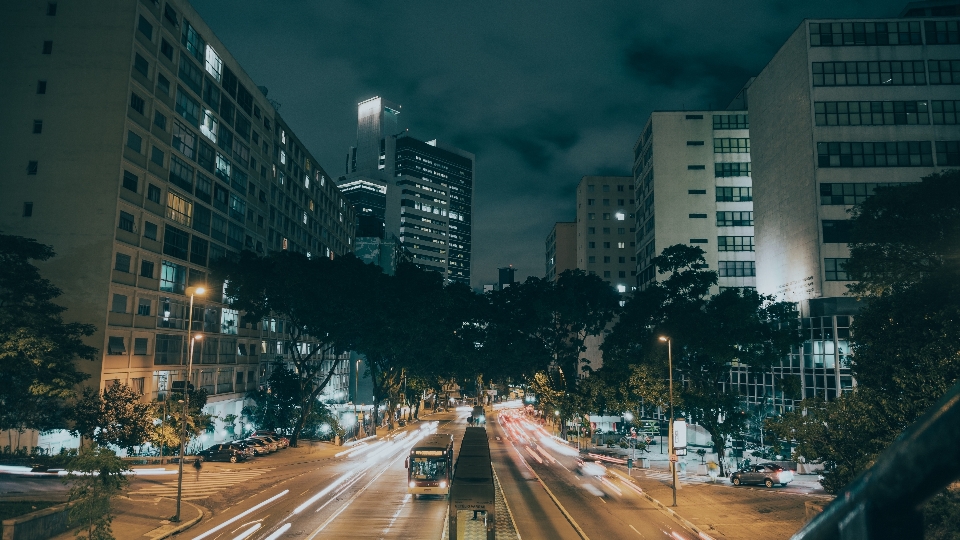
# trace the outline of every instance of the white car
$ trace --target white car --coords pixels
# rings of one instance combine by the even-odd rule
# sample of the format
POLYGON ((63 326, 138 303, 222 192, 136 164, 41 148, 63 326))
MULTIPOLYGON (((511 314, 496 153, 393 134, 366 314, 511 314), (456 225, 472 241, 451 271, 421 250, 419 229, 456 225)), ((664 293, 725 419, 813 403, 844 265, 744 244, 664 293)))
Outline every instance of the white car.
POLYGON ((586 476, 603 477, 607 475, 607 468, 598 461, 587 461, 578 458, 576 461, 576 471, 580 474, 586 476))

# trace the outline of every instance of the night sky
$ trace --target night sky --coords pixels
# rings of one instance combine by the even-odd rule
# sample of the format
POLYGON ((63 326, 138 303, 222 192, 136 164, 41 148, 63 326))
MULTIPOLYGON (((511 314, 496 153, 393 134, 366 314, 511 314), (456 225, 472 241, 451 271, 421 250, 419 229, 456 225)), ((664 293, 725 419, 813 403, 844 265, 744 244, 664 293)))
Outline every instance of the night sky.
POLYGON ((633 144, 652 110, 725 108, 749 76, 757 74, 804 18, 893 17, 907 4, 904 0, 712 1, 509 1, 473 0, 390 2, 359 0, 191 0, 194 6, 256 83, 269 87, 269 97, 282 103, 280 112, 330 175, 342 176, 346 151, 356 140, 356 104, 377 94, 401 106, 401 126, 423 141, 436 138, 477 154, 473 210, 473 287, 496 281, 496 268, 514 264, 518 278, 544 275, 544 241, 554 222, 575 219, 575 187, 583 175, 630 174, 633 144))

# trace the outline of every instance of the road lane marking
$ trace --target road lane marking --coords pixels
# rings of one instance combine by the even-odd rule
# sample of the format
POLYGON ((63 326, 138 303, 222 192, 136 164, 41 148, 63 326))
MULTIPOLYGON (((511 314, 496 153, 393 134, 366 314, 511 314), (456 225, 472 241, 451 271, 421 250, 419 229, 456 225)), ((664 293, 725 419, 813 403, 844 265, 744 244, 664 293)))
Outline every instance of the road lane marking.
POLYGON ((244 540, 255 532, 262 527, 262 523, 256 523, 255 525, 243 533, 235 537, 233 540, 244 540))
POLYGON ((201 540, 250 514, 255 511, 281 498, 289 493, 289 488, 272 497, 262 502, 206 532, 193 538, 193 540, 201 540))
POLYGON ((599 499, 603 502, 605 503, 603 504, 607 504, 603 497, 602 496, 598 496, 599 499))
POLYGON ((629 525, 632 530, 633 530, 639 535, 643 538, 645 538, 645 536, 631 524, 632 525, 629 525))

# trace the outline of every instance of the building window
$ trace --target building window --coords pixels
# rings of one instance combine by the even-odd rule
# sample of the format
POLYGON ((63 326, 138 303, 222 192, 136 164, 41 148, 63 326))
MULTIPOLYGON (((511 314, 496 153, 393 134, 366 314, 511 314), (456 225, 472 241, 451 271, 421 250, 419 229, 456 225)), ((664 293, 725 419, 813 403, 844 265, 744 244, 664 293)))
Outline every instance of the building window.
POLYGON ((596 243, 594 242, 588 242, 588 248, 594 248, 596 247, 596 243))
POLYGON ((212 75, 217 82, 221 82, 221 76, 223 64, 221 58, 208 43, 205 50, 205 68, 208 73, 212 75))
POLYGON ((705 219, 707 216, 707 214, 693 213, 692 213, 687 216, 691 219, 705 219))
POLYGON ((960 32, 958 32, 958 25, 960 25, 960 21, 954 20, 950 21, 925 21, 926 42, 928 45, 949 44, 955 44, 960 43, 960 32))
MULTIPOLYGON (((157 225, 151 222, 145 221, 144 224, 144 237, 152 240, 156 241, 158 237, 158 229, 157 225)), ((150 276, 152 278, 152 271, 150 276)))
POLYGON ((611 257, 609 256, 604 256, 603 259, 603 263, 608 264, 611 262, 611 257))
POLYGON ((624 257, 618 257, 618 262, 622 264, 626 263, 626 258, 624 257))
POLYGON ((39 80, 37 83, 37 87, 36 92, 38 94, 44 94, 46 93, 47 85, 47 81, 43 80, 39 80))
POLYGON ((814 47, 880 45, 917 45, 922 43, 921 38, 919 21, 906 21, 902 22, 858 22, 810 23, 810 45, 814 47))
POLYGON ((603 213, 602 215, 602 219, 605 220, 610 220, 611 218, 611 214, 609 213, 603 213))
POLYGON ((191 221, 193 213, 193 206, 192 202, 169 190, 167 196, 167 204, 166 217, 176 222, 186 226, 191 226, 191 221))
POLYGON ((159 187, 153 184, 148 184, 147 197, 148 200, 157 204, 160 204, 161 191, 159 187))
POLYGON ((880 125, 929 125, 928 106, 927 101, 842 101, 838 102, 815 102, 815 122, 817 126, 880 125))
POLYGON ((53 42, 48 40, 43 42, 42 50, 42 54, 48 55, 52 54, 52 52, 53 42))
POLYGON ((753 211, 740 211, 734 212, 726 211, 716 212, 717 220, 717 226, 754 226, 753 211))
POLYGON ((185 291, 186 273, 186 267, 164 260, 161 266, 160 291, 172 292, 181 294, 185 291))
POLYGON ((590 234, 595 234, 596 232, 596 228, 594 227, 588 227, 587 229, 587 233, 590 234))
POLYGON ((182 116, 186 120, 195 127, 199 127, 200 111, 200 104, 186 93, 182 88, 178 87, 177 92, 175 108, 176 112, 182 116))
POLYGON ((898 141, 896 142, 823 142, 817 143, 818 156, 818 166, 823 168, 830 167, 906 167, 933 166, 932 146, 930 141, 898 141))
POLYGON ((123 337, 113 336, 108 337, 108 348, 107 355, 121 355, 126 354, 126 351, 123 337))
POLYGON ((157 80, 157 87, 165 96, 169 96, 170 92, 170 82, 162 73, 158 73, 157 80))
POLYGON ((824 260, 825 280, 828 281, 849 281, 850 279, 846 270, 847 258, 827 258, 824 260))
POLYGON ((188 257, 189 234, 186 232, 170 225, 165 225, 165 231, 163 245, 163 253, 177 258, 186 260, 188 257))
POLYGON ((706 244, 708 243, 708 239, 700 238, 693 238, 688 242, 691 244, 706 244))
POLYGON ((135 52, 134 65, 134 69, 139 72, 145 77, 149 77, 149 65, 148 61, 139 54, 135 52))
POLYGON ((47 4, 47 13, 46 11, 47 16, 55 16, 57 12, 57 3, 53 2, 47 4))
POLYGON ((754 236, 720 236, 718 239, 718 251, 754 251, 754 236))
POLYGON ((755 261, 719 261, 719 277, 752 277, 756 276, 755 261))
POLYGON ((121 272, 128 273, 130 272, 131 258, 130 256, 122 253, 117 253, 115 257, 115 264, 114 269, 121 272))
MULTIPOLYGON (((134 338, 134 355, 141 356, 146 356, 148 353, 148 338, 134 338)), ((140 378, 135 378, 131 379, 134 390, 143 395, 144 378, 140 378)))
POLYGON ((952 100, 942 101, 944 100, 933 100, 931 104, 933 115, 933 124, 938 125, 954 125, 958 124, 958 111, 960 111, 960 101, 952 100))
POLYGON ((138 21, 138 29, 148 40, 152 40, 153 26, 141 14, 138 21))
MULTIPOLYGON (((145 260, 141 260, 141 265, 140 276, 148 278, 153 279, 154 275, 154 262, 145 260)), ((141 304, 143 301, 141 299, 141 304)))
POLYGON ((611 247, 611 243, 609 242, 603 242, 603 248, 608 249, 611 247))
POLYGON ((625 234, 625 228, 621 227, 617 229, 617 234, 625 234))
POLYGON ((137 153, 141 153, 142 149, 142 139, 139 135, 132 131, 128 131, 128 134, 126 146, 137 153))
POLYGON ((750 138, 714 138, 714 153, 750 153, 750 138))
POLYGON ((42 133, 43 121, 41 120, 34 120, 33 127, 33 132, 34 134, 38 134, 42 133))
POLYGON ((33 160, 35 161, 28 161, 27 171, 27 175, 37 175, 38 173, 38 161, 33 160))
POLYGON ((195 134, 179 121, 175 121, 173 127, 173 133, 172 146, 183 155, 193 160, 196 155, 196 146, 197 138, 195 134))
POLYGON ((813 86, 874 86, 887 85, 891 86, 908 85, 926 85, 925 69, 923 60, 913 61, 856 62, 816 62, 812 63, 813 79, 813 86))
POLYGON ((610 278, 611 276, 611 271, 603 271, 603 277, 606 278, 610 278))
POLYGON ((155 110, 154 119, 153 124, 162 130, 166 131, 167 117, 162 114, 159 110, 155 110))
POLYGON ((901 186, 903 183, 822 183, 820 186, 820 205, 854 205, 859 204, 875 193, 876 188, 901 186))
POLYGON ((191 246, 190 261, 193 263, 206 266, 207 262, 207 255, 209 243, 205 240, 195 235, 194 235, 191 242, 191 246))
POLYGON ((193 176, 194 168, 176 156, 172 154, 170 161, 170 168, 169 179, 171 183, 189 192, 193 192, 193 176))
POLYGON ((587 219, 590 220, 595 220, 595 213, 588 213, 587 215, 587 219))
POLYGON ((938 166, 960 166, 960 142, 956 141, 936 141, 935 145, 937 157, 936 156, 938 166))
POLYGON ((120 211, 120 215, 118 224, 118 228, 130 232, 134 232, 134 217, 133 215, 123 211, 120 211))
POLYGON ((715 163, 715 177, 719 178, 726 177, 751 177, 751 162, 739 162, 737 163, 715 163))
POLYGON ((702 189, 690 189, 692 190, 688 190, 688 194, 700 195, 704 195, 706 194, 706 190, 702 189))
POLYGON ((703 115, 701 114, 688 114, 684 117, 689 120, 692 119, 703 119, 703 115))
POLYGON ((732 129, 749 129, 748 115, 744 114, 736 114, 732 115, 713 115, 713 130, 732 129))
POLYGON ((25 217, 32 217, 33 209, 33 202, 24 202, 23 205, 23 211, 22 216, 25 217))
POLYGON ((172 60, 174 51, 173 46, 165 39, 161 38, 161 48, 160 46, 161 53, 169 59, 172 60))
POLYGON ((151 152, 151 161, 163 168, 164 162, 164 152, 157 147, 153 146, 151 152))
POLYGON ((928 60, 930 82, 931 85, 953 85, 960 84, 960 59, 956 60, 928 60))
POLYGON ((716 202, 747 202, 752 201, 752 187, 716 187, 716 202))
POLYGON ((688 170, 705 170, 705 165, 688 165, 688 170))
POLYGON ((126 313, 127 305, 127 295, 115 294, 113 296, 111 311, 118 313, 126 313))
POLYGON ((849 244, 853 222, 849 220, 822 220, 823 243, 832 243, 849 244))
MULTIPOLYGON (((619 278, 625 278, 626 276, 626 271, 618 271, 618 274, 619 278)), ((620 291, 623 292, 625 291, 620 291)))
POLYGON ((198 61, 203 62, 206 48, 204 40, 199 35, 194 27, 184 19, 181 37, 181 43, 198 61))
POLYGON ((596 261, 596 257, 594 256, 588 256, 588 262, 591 263, 595 263, 596 261))
POLYGON ((702 146, 704 145, 704 141, 687 141, 686 144, 688 146, 702 146))
POLYGON ((593 206, 595 203, 595 199, 587 199, 587 205, 589 206, 593 206))
POLYGON ((138 182, 139 180, 137 176, 130 172, 125 170, 123 176, 122 182, 122 186, 127 189, 136 193, 138 190, 138 182))

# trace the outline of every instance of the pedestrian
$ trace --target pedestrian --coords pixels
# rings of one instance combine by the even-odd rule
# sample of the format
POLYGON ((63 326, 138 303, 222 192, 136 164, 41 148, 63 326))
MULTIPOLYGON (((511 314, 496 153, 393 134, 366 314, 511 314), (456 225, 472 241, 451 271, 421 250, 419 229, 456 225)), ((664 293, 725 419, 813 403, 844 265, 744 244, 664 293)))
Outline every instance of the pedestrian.
POLYGON ((202 468, 202 462, 201 458, 198 457, 194 462, 193 466, 196 472, 196 481, 199 481, 200 472, 202 468))

